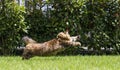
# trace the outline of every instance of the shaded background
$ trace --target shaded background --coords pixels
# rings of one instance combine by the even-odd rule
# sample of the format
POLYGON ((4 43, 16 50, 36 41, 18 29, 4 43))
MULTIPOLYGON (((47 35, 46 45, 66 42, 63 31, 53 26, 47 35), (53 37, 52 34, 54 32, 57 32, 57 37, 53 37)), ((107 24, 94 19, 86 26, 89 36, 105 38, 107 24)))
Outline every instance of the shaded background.
POLYGON ((71 35, 75 35, 80 34, 81 36, 80 43, 81 41, 83 49, 82 47, 71 48, 71 47, 65 51, 62 52, 62 54, 68 54, 66 55, 73 54, 84 54, 84 52, 88 54, 119 54, 120 52, 120 0, 63 0, 15 0, 0 0, 0 54, 3 55, 14 55, 19 54, 23 51, 19 51, 25 46, 21 40, 23 36, 27 35, 32 38, 39 42, 44 42, 56 37, 56 36, 60 31, 64 31, 67 28, 69 28, 70 32, 71 35), (68 26, 66 23, 67 21, 69 24, 68 26))

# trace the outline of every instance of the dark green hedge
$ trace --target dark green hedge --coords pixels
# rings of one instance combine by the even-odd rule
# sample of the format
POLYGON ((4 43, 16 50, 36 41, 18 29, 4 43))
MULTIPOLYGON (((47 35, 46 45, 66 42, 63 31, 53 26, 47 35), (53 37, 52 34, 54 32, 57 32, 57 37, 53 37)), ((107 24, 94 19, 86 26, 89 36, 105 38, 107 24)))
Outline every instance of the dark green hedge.
POLYGON ((4 5, 1 5, 2 9, 0 11, 1 12, 0 15, 0 48, 4 49, 2 50, 3 54, 7 54, 13 50, 8 51, 10 50, 9 49, 17 47, 20 43, 20 40, 23 33, 27 32, 26 30, 26 26, 24 21, 25 17, 24 19, 25 12, 25 8, 21 6, 20 6, 14 2, 12 2, 4 1, 4 5))
MULTIPOLYGON (((17 46, 22 45, 21 41, 21 37, 25 35, 27 35, 39 42, 43 42, 51 39, 55 37, 56 37, 57 33, 61 31, 63 31, 67 28, 69 28, 71 36, 72 35, 80 34, 81 35, 81 39, 80 41, 82 44, 82 46, 86 46, 90 49, 93 49, 97 51, 101 51, 101 48, 109 49, 112 48, 115 50, 115 53, 120 53, 120 8, 120 1, 118 0, 79 0, 75 1, 65 0, 49 0, 45 2, 34 0, 34 2, 28 2, 28 7, 27 5, 26 10, 23 6, 19 6, 14 2, 10 2, 4 1, 4 4, 3 1, 0 5, 3 8, 1 9, 0 10, 1 14, 0 15, 0 47, 5 49, 14 48, 17 46), (46 14, 42 12, 42 5, 51 5, 52 9, 47 8, 46 14), (35 6, 38 5, 38 3, 41 8, 37 10, 35 6), (67 26, 66 22, 70 23, 67 26), (33 9, 29 8, 32 7, 33 9)), ((68 52, 71 53, 73 49, 72 49, 68 52)), ((78 51, 75 53, 79 53, 78 51)))

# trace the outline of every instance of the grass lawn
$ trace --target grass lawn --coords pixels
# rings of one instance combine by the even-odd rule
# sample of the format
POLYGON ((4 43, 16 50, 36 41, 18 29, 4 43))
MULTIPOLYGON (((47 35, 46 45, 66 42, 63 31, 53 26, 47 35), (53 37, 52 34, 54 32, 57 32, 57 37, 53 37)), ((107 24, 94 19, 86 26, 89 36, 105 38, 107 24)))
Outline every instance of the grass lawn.
POLYGON ((21 57, 15 56, 10 56, 4 57, 6 56, 0 56, 0 70, 120 70, 120 56, 58 56, 42 57, 34 57, 29 60, 21 60, 21 57))

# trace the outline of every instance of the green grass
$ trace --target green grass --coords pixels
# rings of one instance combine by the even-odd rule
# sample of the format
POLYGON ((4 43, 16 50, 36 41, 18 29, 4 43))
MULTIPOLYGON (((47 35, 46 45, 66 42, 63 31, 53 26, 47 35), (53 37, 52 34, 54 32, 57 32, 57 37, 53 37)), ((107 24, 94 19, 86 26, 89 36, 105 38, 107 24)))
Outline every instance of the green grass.
POLYGON ((11 56, 6 56, 8 57, 3 56, 1 57, 0 58, 0 70, 120 70, 120 56, 58 56, 42 57, 34 57, 29 60, 21 60, 21 57, 11 56))

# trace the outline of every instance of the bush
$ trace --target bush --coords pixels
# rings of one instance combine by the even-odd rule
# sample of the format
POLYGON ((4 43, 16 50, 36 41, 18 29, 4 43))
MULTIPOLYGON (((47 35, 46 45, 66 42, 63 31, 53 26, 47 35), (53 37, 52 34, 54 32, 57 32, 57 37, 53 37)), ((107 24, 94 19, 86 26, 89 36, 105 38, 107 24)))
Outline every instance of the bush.
POLYGON ((2 6, 2 8, 0 16, 0 25, 1 23, 0 28, 0 45, 1 43, 0 47, 2 47, 4 53, 8 53, 10 51, 7 51, 5 52, 6 49, 9 49, 14 48, 18 46, 19 46, 19 44, 22 34, 23 33, 27 32, 26 30, 26 26, 24 20, 25 8, 22 6, 20 6, 14 2, 5 2, 4 6, 2 6))
MULTIPOLYGON (((65 0, 48 0, 44 2, 35 0, 31 1, 28 1, 28 5, 26 8, 26 12, 25 9, 23 6, 19 6, 15 3, 10 1, 8 2, 3 0, 1 1, 4 1, 4 4, 1 4, 2 2, 0 4, 0 13, 1 11, 0 18, 1 23, 0 28, 0 43, 2 48, 7 49, 13 48, 18 45, 22 45, 20 43, 20 38, 24 35, 26 34, 34 39, 39 42, 41 42, 52 39, 52 38, 56 37, 57 33, 61 31, 63 31, 67 28, 69 28, 71 36, 72 35, 80 34, 81 36, 81 40, 82 46, 86 46, 90 49, 94 48, 93 49, 101 52, 101 48, 109 49, 111 48, 115 49, 116 54, 117 53, 120 53, 120 27, 119 29, 120 23, 120 12, 119 14, 120 8, 120 0, 79 0, 75 1, 65 0), (46 7, 47 5, 47 9, 44 13, 42 9, 45 5, 46 7), (39 9, 35 7, 39 5, 39 9), (67 26, 66 22, 70 23, 67 26), (48 7, 49 6, 51 6, 51 8, 48 7), (28 29, 28 34, 27 32, 28 29)), ((70 53, 72 53, 71 50, 75 50, 71 48, 69 52, 70 53)), ((79 53, 78 50, 77 53, 79 53)))
POLYGON ((90 0, 86 1, 82 8, 83 13, 82 14, 81 23, 81 27, 84 33, 85 32, 86 34, 83 33, 83 34, 88 36, 88 38, 83 37, 82 39, 84 44, 88 44, 86 45, 90 48, 93 48, 95 50, 101 50, 101 48, 105 48, 105 49, 109 48, 113 48, 117 50, 120 48, 118 45, 120 44, 120 33, 119 23, 120 19, 119 21, 120 16, 119 18, 120 5, 118 1, 116 0, 105 0, 107 1, 101 0, 90 0))

